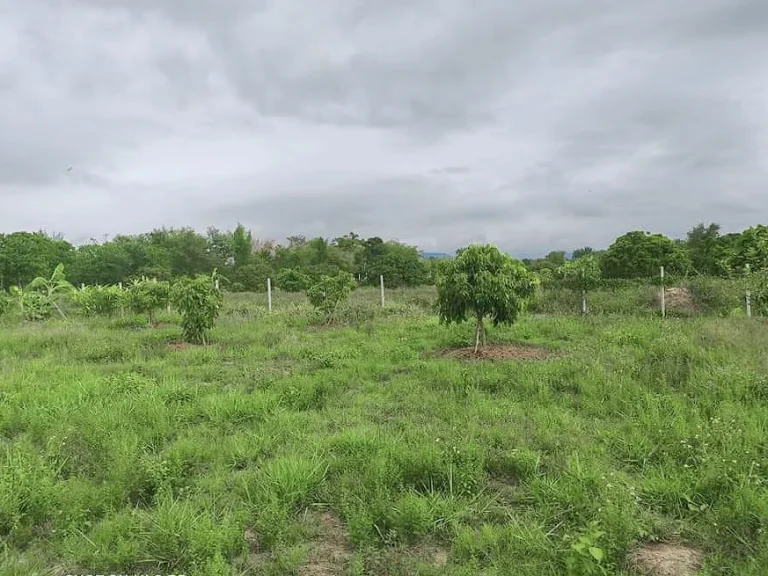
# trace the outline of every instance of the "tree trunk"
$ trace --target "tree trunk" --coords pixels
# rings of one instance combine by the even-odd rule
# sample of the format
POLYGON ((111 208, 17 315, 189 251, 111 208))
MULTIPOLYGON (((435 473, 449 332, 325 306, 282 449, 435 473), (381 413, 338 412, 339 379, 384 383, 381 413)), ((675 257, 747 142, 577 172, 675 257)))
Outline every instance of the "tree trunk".
POLYGON ((483 345, 485 345, 485 334, 483 320, 481 317, 476 319, 475 334, 475 346, 474 351, 476 355, 479 348, 481 335, 482 333, 483 345))

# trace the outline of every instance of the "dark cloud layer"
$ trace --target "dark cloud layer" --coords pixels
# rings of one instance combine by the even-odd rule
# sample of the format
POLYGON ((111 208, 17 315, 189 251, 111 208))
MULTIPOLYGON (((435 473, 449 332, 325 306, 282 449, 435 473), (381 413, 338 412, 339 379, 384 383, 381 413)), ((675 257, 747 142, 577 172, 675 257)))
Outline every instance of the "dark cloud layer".
POLYGON ((472 240, 489 240, 520 254, 590 244, 602 246, 627 229, 644 228, 679 236, 696 222, 715 220, 732 230, 768 220, 765 186, 768 173, 768 4, 762 0, 691 0, 626 3, 603 0, 395 0, 391 2, 280 0, 71 0, 0 0, 0 230, 43 227, 79 239, 164 225, 231 226, 237 220, 274 239, 297 233, 333 236, 353 230, 415 242, 427 249, 449 250, 472 240))

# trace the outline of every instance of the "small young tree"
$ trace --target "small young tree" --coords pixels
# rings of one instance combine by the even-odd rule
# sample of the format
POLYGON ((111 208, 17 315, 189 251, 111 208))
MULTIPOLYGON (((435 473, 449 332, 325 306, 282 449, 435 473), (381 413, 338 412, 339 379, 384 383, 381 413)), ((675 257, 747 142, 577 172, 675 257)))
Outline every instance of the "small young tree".
POLYGON ((601 277, 601 269, 598 259, 592 255, 588 255, 575 260, 568 261, 564 265, 557 269, 556 276, 559 282, 566 288, 581 293, 582 299, 582 313, 587 315, 587 292, 593 290, 599 285, 601 277))
POLYGON ((62 318, 67 319, 57 301, 60 297, 66 294, 70 294, 74 291, 74 287, 67 281, 64 270, 64 264, 58 264, 55 269, 50 278, 41 277, 37 277, 31 281, 27 288, 27 292, 35 292, 43 295, 56 310, 62 318))
POLYGON ((500 252, 494 245, 485 245, 471 245, 458 251, 456 257, 440 266, 436 282, 438 295, 437 304, 440 321, 445 324, 460 323, 471 317, 475 319, 475 329, 474 340, 476 353, 482 339, 484 346, 486 341, 484 319, 489 316, 494 326, 514 323, 523 309, 526 302, 534 293, 537 281, 522 263, 500 252))
POLYGON ((341 271, 334 276, 322 276, 320 280, 311 286, 306 292, 310 303, 328 317, 334 312, 339 303, 347 299, 349 295, 356 287, 356 283, 353 276, 347 272, 341 271))
POLYGON ((222 292, 216 288, 215 281, 216 277, 215 273, 211 276, 199 276, 193 279, 186 278, 179 281, 172 287, 171 298, 175 306, 182 315, 182 325, 184 341, 195 344, 206 344, 206 333, 213 328, 223 302, 222 292))
POLYGON ((140 280, 135 281, 129 286, 126 292, 127 303, 134 313, 141 314, 147 314, 149 319, 149 324, 154 324, 156 311, 167 306, 170 294, 170 286, 168 282, 163 281, 151 280, 145 277, 140 280))

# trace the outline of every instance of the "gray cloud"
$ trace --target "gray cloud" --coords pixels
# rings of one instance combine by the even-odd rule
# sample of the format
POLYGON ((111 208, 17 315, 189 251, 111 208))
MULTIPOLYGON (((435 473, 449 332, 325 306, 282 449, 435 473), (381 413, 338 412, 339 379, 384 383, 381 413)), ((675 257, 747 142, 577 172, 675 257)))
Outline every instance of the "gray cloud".
POLYGON ((590 244, 602 247, 623 231, 639 227, 678 236, 697 221, 719 221, 728 231, 768 220, 764 186, 768 171, 768 5, 762 0, 693 0, 620 3, 603 0, 477 0, 395 0, 391 2, 280 0, 73 0, 69 2, 0 0, 0 231, 42 227, 63 232, 74 239, 172 225, 231 227, 237 220, 276 240, 295 233, 335 236, 352 230, 418 243, 426 249, 449 250, 473 240, 488 240, 522 254, 590 244))

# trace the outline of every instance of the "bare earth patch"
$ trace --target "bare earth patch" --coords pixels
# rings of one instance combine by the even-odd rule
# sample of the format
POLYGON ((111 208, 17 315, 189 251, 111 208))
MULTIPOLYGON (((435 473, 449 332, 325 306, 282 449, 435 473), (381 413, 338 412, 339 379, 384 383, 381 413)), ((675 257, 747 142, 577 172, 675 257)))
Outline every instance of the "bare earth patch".
POLYGON ((168 348, 175 351, 182 350, 189 348, 190 345, 188 343, 180 341, 173 341, 168 343, 168 348))
POLYGON ((319 526, 314 546, 308 561, 299 573, 303 576, 339 576, 343 575, 350 556, 349 547, 349 536, 340 519, 330 512, 324 512, 318 519, 319 526))
POLYGON ((531 346, 524 346, 509 344, 502 345, 489 345, 479 348, 476 354, 474 347, 458 348, 449 349, 438 352, 438 356, 467 360, 541 360, 552 356, 552 352, 544 349, 531 346))
POLYGON ((654 543, 639 549, 630 554, 629 561, 630 565, 641 574, 648 576, 696 576, 701 565, 702 557, 701 551, 678 544, 666 543, 654 543))
POLYGON ((671 287, 665 289, 665 305, 668 310, 674 310, 684 312, 690 312, 695 311, 696 308, 693 297, 689 290, 684 287, 671 287))
POLYGON ((414 551, 415 556, 422 559, 432 566, 438 568, 444 568, 448 563, 449 557, 449 553, 447 549, 435 543, 424 543, 415 548, 414 551))

